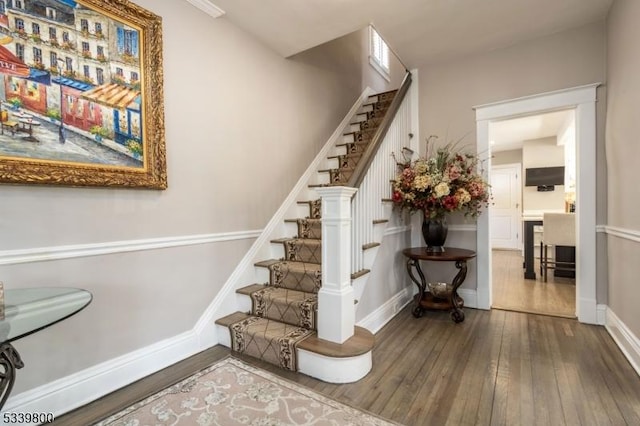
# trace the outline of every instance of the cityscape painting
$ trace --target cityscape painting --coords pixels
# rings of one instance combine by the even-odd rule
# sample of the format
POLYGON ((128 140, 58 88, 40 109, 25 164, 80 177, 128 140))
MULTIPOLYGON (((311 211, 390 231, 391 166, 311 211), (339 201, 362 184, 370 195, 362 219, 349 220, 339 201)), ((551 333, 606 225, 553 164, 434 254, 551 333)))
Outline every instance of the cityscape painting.
POLYGON ((127 0, 0 0, 0 183, 51 184, 78 186, 112 186, 163 189, 167 187, 164 130, 161 18, 127 0))

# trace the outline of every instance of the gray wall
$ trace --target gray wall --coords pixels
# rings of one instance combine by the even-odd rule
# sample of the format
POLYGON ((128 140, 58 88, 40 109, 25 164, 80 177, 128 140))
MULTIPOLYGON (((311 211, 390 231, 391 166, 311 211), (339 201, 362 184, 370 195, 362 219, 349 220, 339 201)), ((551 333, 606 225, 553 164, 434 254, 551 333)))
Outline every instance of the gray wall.
MULTIPOLYGON (((169 188, 165 191, 21 186, 0 186, 0 265, 7 251, 49 247, 258 230, 263 228, 362 91, 359 84, 349 86, 330 55, 323 58, 325 66, 282 58, 222 18, 214 20, 186 2, 140 0, 136 3, 163 17, 165 117, 169 188)), ((253 242, 251 238, 234 241, 88 257, 0 266, 0 276, 6 288, 46 286, 72 286, 91 290, 94 301, 79 315, 14 343, 28 366, 19 371, 14 395, 192 329, 253 242)))
POLYGON ((640 304, 640 290, 638 286, 640 249, 638 234, 640 230, 640 206, 638 186, 638 158, 640 158, 640 146, 637 141, 640 130, 640 123, 637 118, 638 104, 640 97, 640 52, 637 47, 640 36, 640 2, 633 0, 616 0, 609 14, 608 21, 608 53, 607 82, 608 86, 606 140, 608 176, 608 225, 620 229, 626 238, 613 235, 608 236, 609 283, 608 306, 629 328, 636 336, 640 336, 640 316, 637 311, 640 304))
POLYGON ((399 88, 406 73, 405 67, 391 51, 389 60, 390 64, 389 80, 387 80, 369 64, 369 50, 370 38, 369 27, 367 26, 361 29, 323 44, 314 48, 290 57, 292 59, 343 74, 344 83, 355 90, 362 91, 368 86, 377 93, 399 88))
MULTIPOLYGON (((574 29, 484 53, 465 57, 461 59, 420 68, 420 134, 424 137, 433 134, 439 135, 441 140, 456 140, 461 138, 475 152, 475 117, 474 106, 577 86, 605 81, 606 53, 606 22, 598 22, 574 29)), ((606 114, 606 103, 604 87, 598 88, 597 122, 597 166, 595 171, 597 178, 597 224, 606 223, 606 170, 604 146, 604 126, 606 114)), ((597 247, 598 261, 598 303, 606 303, 606 247, 599 238, 597 247)), ((466 232, 466 247, 475 248, 475 233, 466 232)), ((470 282, 464 285, 471 287, 476 285, 470 282)), ((452 222, 458 219, 454 215, 452 222)))

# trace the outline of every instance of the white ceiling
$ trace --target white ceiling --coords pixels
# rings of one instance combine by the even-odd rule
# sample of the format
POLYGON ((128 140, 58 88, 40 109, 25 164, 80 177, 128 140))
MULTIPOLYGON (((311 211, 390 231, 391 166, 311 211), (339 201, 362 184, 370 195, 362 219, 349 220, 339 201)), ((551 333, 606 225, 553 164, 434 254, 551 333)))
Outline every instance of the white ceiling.
POLYGON ((214 3, 226 13, 222 19, 227 19, 252 34, 283 56, 287 57, 373 24, 409 69, 458 56, 502 47, 600 20, 605 17, 613 0, 212 0, 188 0, 194 4, 214 3))
POLYGON ((489 136, 492 152, 518 149, 522 148, 523 141, 558 136, 572 121, 574 114, 574 110, 564 110, 537 115, 517 118, 490 123, 489 136))

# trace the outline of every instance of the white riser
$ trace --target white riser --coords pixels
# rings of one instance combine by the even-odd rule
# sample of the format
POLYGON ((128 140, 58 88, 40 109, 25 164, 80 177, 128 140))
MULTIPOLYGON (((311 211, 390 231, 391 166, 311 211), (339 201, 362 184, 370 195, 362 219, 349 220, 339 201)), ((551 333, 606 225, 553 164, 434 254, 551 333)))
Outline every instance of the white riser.
POLYGON ((348 134, 343 136, 343 143, 350 143, 355 141, 355 138, 353 134, 348 134))
POLYGON ((367 114, 365 113, 358 113, 360 114, 356 114, 354 118, 353 118, 351 122, 354 123, 363 122, 367 120, 367 114))

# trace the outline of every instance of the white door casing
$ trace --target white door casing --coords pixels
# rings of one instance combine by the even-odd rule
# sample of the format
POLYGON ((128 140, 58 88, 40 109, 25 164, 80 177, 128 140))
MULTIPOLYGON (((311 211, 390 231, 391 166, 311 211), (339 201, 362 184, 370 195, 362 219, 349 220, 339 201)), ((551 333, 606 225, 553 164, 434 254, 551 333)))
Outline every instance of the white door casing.
POLYGON ((521 228, 521 164, 494 165, 491 169, 490 179, 492 199, 489 211, 491 224, 491 249, 521 249, 520 238, 522 233, 521 228))
MULTIPOLYGON (((600 83, 588 85, 493 103, 474 107, 476 114, 477 152, 485 154, 490 151, 489 136, 489 124, 494 121, 565 109, 575 109, 576 115, 576 228, 576 259, 578 260, 576 274, 576 312, 579 322, 597 324, 596 277, 596 177, 594 172, 596 168, 596 90, 600 83)), ((491 278, 490 221, 488 214, 478 216, 477 227, 477 307, 481 309, 491 309, 491 278)), ((489 157, 484 173, 486 180, 491 166, 489 157)))

